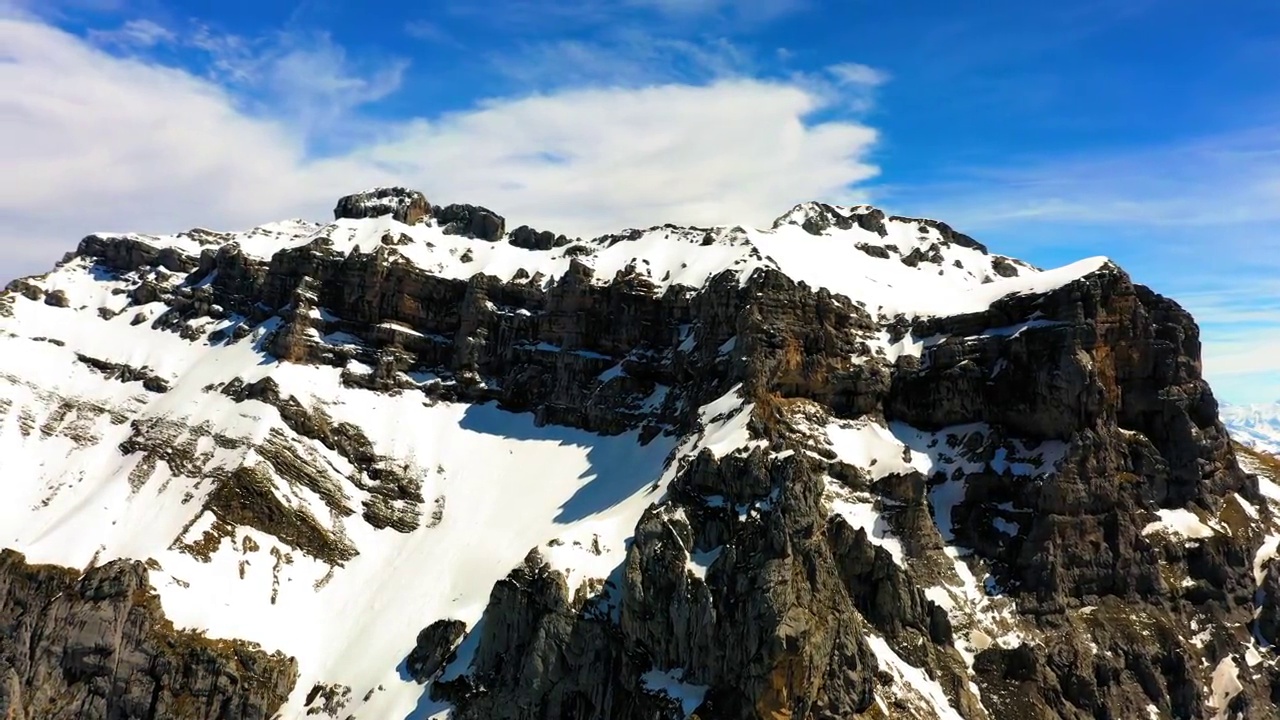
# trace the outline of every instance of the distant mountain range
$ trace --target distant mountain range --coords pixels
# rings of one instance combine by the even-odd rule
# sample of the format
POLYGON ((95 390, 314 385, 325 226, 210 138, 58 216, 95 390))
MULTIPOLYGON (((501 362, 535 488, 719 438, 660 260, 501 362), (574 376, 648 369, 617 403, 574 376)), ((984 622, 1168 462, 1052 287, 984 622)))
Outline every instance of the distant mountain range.
POLYGON ((1239 405, 1222 404, 1220 408, 1220 416, 1224 424, 1235 440, 1255 449, 1273 454, 1280 455, 1280 401, 1270 403, 1239 405))

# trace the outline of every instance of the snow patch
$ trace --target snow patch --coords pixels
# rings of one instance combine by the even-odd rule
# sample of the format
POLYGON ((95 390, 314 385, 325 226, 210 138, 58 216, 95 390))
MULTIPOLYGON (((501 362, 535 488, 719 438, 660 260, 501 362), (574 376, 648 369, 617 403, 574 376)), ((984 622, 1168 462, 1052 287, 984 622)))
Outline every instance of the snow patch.
POLYGON ((938 682, 927 676, 924 671, 908 663, 891 648, 885 640, 878 635, 869 632, 864 634, 864 638, 880 663, 882 668, 891 674, 897 683, 912 694, 923 707, 936 713, 939 720, 964 720, 952 705, 938 682))
POLYGON ((1159 519, 1146 525, 1141 532, 1144 536, 1162 532, 1192 540, 1203 539, 1211 537, 1220 531, 1210 526, 1195 513, 1186 509, 1162 509, 1157 511, 1159 519))
POLYGON ((896 537, 885 519, 876 507, 876 502, 872 500, 860 501, 837 481, 827 477, 824 494, 831 506, 832 513, 841 517, 854 529, 863 529, 871 543, 886 549, 898 565, 905 566, 906 556, 900 540, 896 537))
POLYGON ((641 682, 644 689, 652 693, 666 696, 679 702, 685 718, 689 718, 704 701, 709 686, 696 685, 685 682, 684 677, 685 671, 681 668, 666 671, 652 670, 641 675, 641 682))
POLYGON ((933 465, 926 454, 909 449, 890 429, 871 420, 837 421, 826 426, 825 431, 829 445, 840 459, 865 470, 874 481, 893 474, 906 474, 916 471, 927 473, 933 465))
POLYGON ((698 443, 698 449, 709 449, 718 458, 742 448, 765 444, 759 440, 752 440, 749 431, 749 423, 756 405, 745 401, 741 394, 742 385, 737 385, 724 395, 700 409, 699 416, 704 429, 698 443))
POLYGON ((1255 584, 1260 587, 1265 579, 1266 569, 1267 564, 1275 557, 1280 546, 1280 534, 1271 534, 1266 537, 1256 553, 1253 565, 1253 571, 1255 579, 1255 584))
POLYGON ((689 553, 689 558, 686 564, 687 569, 700 579, 705 582, 707 573, 711 565, 716 561, 723 551, 723 545, 708 551, 689 553))
POLYGON ((1229 712, 1229 705, 1232 699, 1244 689, 1239 679, 1239 671, 1234 659, 1228 655, 1220 661, 1213 672, 1210 697, 1206 701, 1206 705, 1212 709, 1216 709, 1215 720, 1227 720, 1229 712))

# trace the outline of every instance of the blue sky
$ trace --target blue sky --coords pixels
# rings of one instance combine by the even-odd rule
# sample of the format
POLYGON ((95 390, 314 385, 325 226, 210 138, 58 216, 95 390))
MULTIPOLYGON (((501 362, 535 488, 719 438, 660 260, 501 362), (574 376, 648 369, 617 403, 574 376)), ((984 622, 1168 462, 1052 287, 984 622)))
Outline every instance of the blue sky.
POLYGON ((1280 399, 1280 85, 1280 5, 1270 0, 1232 0, 1213 7, 1187 0, 1085 0, 1075 3, 819 2, 815 0, 526 0, 407 2, 196 0, 0 0, 0 150, 8 171, 0 190, 0 277, 42 270, 87 232, 105 229, 176 230, 199 224, 232 228, 289 216, 324 217, 338 195, 373 184, 398 181, 424 189, 433 200, 487 203, 513 220, 578 234, 665 222, 764 223, 800 200, 869 201, 899 214, 938 216, 1002 252, 1048 267, 1097 253, 1113 257, 1137 279, 1184 303, 1202 323, 1207 372, 1219 396, 1235 403, 1280 399))

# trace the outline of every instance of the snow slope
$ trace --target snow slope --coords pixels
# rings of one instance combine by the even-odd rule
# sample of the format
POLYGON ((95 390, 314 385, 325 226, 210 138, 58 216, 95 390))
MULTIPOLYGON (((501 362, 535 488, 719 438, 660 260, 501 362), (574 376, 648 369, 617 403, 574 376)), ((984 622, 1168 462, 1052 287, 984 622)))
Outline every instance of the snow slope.
MULTIPOLYGON (((205 630, 212 636, 246 638, 299 657, 303 674, 287 717, 302 716, 302 698, 315 682, 343 682, 359 697, 382 686, 362 709, 372 717, 402 717, 416 705, 421 687, 401 681, 396 669, 420 629, 439 617, 477 621, 493 586, 533 547, 553 538, 600 535, 608 561, 616 565, 637 516, 661 493, 655 488, 672 443, 661 438, 642 448, 635 433, 605 438, 561 427, 535 427, 531 416, 500 412, 491 405, 428 404, 410 395, 390 396, 341 386, 336 369, 265 362, 250 342, 212 349, 130 325, 127 316, 104 322, 94 315, 63 312, 55 324, 51 307, 23 301, 4 331, 21 330, 26 323, 66 340, 66 347, 11 334, 0 339, 0 377, 3 381, 0 456, 8 482, 0 509, 0 543, 21 549, 31 560, 79 567, 117 557, 153 558, 163 570, 152 573, 167 614, 177 625, 205 630), (141 458, 118 451, 132 428, 123 418, 179 420, 186 429, 208 424, 230 438, 256 441, 284 427, 276 408, 252 401, 241 404, 202 389, 215 380, 269 376, 306 404, 323 403, 332 417, 358 424, 385 454, 413 462, 425 478, 423 496, 444 499, 440 524, 405 535, 349 519, 340 527, 361 553, 338 571, 255 530, 242 527, 205 562, 180 549, 174 539, 194 542, 214 519, 199 510, 212 485, 200 477, 173 476, 164 463, 135 491, 126 480, 141 458), (170 374, 176 382, 168 393, 149 397, 137 384, 108 381, 74 360, 70 346, 105 351, 111 335, 117 356, 170 374), (83 445, 58 430, 80 424, 93 440, 83 445)), ((251 445, 214 452, 209 467, 254 463, 251 445)), ((323 518, 323 505, 309 491, 279 483, 277 491, 323 518)))
MULTIPOLYGON (((0 544, 19 549, 32 561, 81 567, 119 557, 150 559, 165 611, 176 625, 255 642, 298 657, 302 675, 283 718, 304 717, 304 697, 316 682, 345 684, 361 717, 402 718, 427 715, 422 686, 406 681, 399 667, 420 628, 449 617, 472 625, 480 618, 492 586, 536 547, 575 584, 612 573, 644 508, 661 497, 677 457, 707 448, 719 456, 756 446, 746 430, 751 407, 735 390, 700 410, 705 429, 692 438, 660 438, 642 447, 635 432, 609 437, 558 427, 536 427, 531 416, 505 413, 492 406, 426 402, 413 392, 391 395, 344 386, 340 368, 289 364, 266 355, 263 341, 280 320, 268 320, 243 341, 214 345, 153 329, 146 321, 166 311, 162 302, 130 307, 130 293, 144 278, 106 275, 83 257, 29 283, 66 297, 64 308, 11 292, 0 307, 0 530, 0 544), (216 389, 235 379, 248 383, 269 376, 301 404, 362 428, 380 455, 412 471, 438 515, 408 534, 375 528, 359 517, 333 514, 315 491, 279 476, 262 457, 261 444, 284 436, 295 454, 325 471, 354 503, 369 495, 346 479, 354 468, 334 451, 293 433, 274 406, 253 400, 236 402, 216 389), (342 568, 294 550, 270 535, 243 526, 203 556, 190 550, 215 523, 202 507, 217 474, 255 467, 271 476, 277 497, 359 550, 342 568), (127 449, 139 435, 194 452, 197 468, 146 462, 144 453, 127 449), (142 381, 108 378, 83 358, 145 369, 168 386, 167 393, 149 392, 142 381)), ((603 238, 582 243, 588 251, 572 257, 568 248, 535 251, 443 233, 431 223, 409 226, 381 217, 320 225, 291 220, 232 234, 129 235, 147 245, 192 256, 232 241, 252 258, 301 249, 344 255, 381 249, 440 276, 463 279, 481 272, 508 280, 521 269, 550 283, 577 261, 594 268, 597 283, 629 271, 650 278, 657 293, 674 284, 698 287, 720 272, 733 271, 742 283, 760 267, 778 268, 796 280, 846 295, 884 317, 944 315, 978 311, 1004 295, 1048 291, 1104 266, 1100 257, 1044 273, 1020 264, 1018 277, 1000 277, 986 252, 954 244, 939 248, 942 262, 908 265, 901 256, 939 245, 939 231, 913 222, 889 221, 887 238, 856 227, 813 235, 788 221, 771 230, 654 228, 628 240, 603 238), (868 253, 859 245, 893 246, 887 258, 868 253), (387 236, 408 236, 408 243, 384 245, 387 236)), ((923 439, 902 428, 832 426, 829 445, 855 464, 902 464, 904 447, 920 470, 935 466, 923 439)), ((877 529, 876 509, 859 498, 838 498, 835 507, 856 525, 877 529)), ((970 574, 966 587, 936 589, 952 603, 987 602, 970 574)), ((934 694, 898 657, 887 655, 896 675, 934 694)), ((173 287, 185 278, 154 269, 145 280, 173 287)), ((234 318, 201 321, 204 334, 237 324, 234 318)), ((676 695, 676 679, 652 676, 651 683, 676 695)), ((875 540, 896 549, 895 540, 880 529, 875 540)))

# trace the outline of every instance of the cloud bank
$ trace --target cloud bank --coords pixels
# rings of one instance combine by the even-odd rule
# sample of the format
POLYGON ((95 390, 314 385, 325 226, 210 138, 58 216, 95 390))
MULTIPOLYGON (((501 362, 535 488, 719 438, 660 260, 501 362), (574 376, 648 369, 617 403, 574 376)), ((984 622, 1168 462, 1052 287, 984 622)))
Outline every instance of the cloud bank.
POLYGON ((876 130, 853 120, 811 120, 838 100, 806 83, 724 75, 698 82, 557 89, 533 95, 489 99, 463 112, 381 121, 358 115, 359 106, 393 93, 400 79, 395 60, 377 68, 356 68, 336 46, 279 39, 270 45, 201 33, 184 38, 151 23, 131 23, 95 39, 73 35, 31 17, 0 18, 0 153, 7 161, 0 183, 0 278, 44 270, 86 234, 98 231, 170 232, 198 226, 235 230, 286 217, 327 219, 337 196, 373 185, 397 183, 420 188, 435 202, 482 203, 518 222, 583 236, 664 222, 763 224, 796 201, 855 199, 854 186, 877 173, 866 157, 876 141, 876 130), (161 44, 203 51, 206 69, 159 60, 150 51, 161 44), (336 152, 313 152, 317 117, 323 131, 357 138, 336 152))

